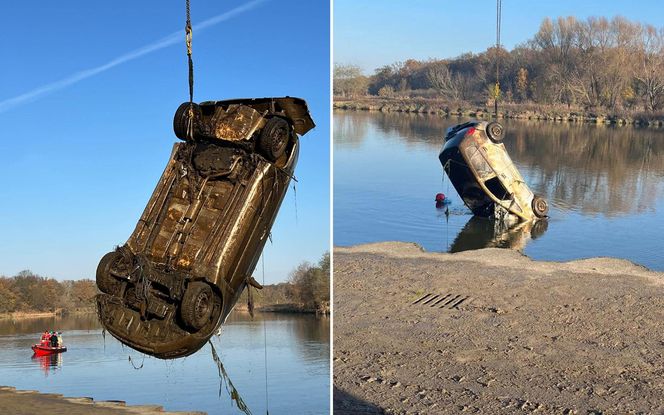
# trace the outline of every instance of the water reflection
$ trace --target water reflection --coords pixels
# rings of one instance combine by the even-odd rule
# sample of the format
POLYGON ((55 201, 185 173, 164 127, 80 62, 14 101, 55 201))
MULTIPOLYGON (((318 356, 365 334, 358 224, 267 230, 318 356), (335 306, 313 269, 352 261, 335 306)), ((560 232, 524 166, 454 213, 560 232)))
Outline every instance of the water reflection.
POLYGON ((336 111, 334 115, 335 177, 334 185, 335 245, 346 245, 383 241, 399 241, 416 242, 433 251, 455 251, 489 246, 510 247, 521 250, 536 259, 563 260, 595 256, 612 256, 625 258, 655 269, 664 269, 664 262, 659 253, 664 246, 660 241, 664 228, 664 130, 660 129, 504 120, 506 135, 504 142, 512 159, 533 191, 546 197, 550 205, 550 218, 546 232, 537 238, 538 229, 517 228, 499 232, 492 226, 470 218, 469 213, 445 176, 437 158, 446 128, 467 120, 420 114, 336 111), (450 206, 435 206, 434 194, 444 192, 450 199, 450 206))
POLYGON ((55 330, 62 332, 72 330, 97 330, 101 328, 96 313, 78 313, 65 316, 58 316, 34 318, 12 319, 10 318, 0 319, 0 333, 5 334, 36 333, 42 333, 46 331, 55 330))
POLYGON ((519 163, 519 167, 529 169, 530 185, 538 192, 545 194, 563 209, 577 209, 586 214, 622 215, 652 210, 656 200, 662 196, 664 171, 664 136, 661 130, 642 128, 593 126, 575 124, 565 125, 546 123, 507 123, 509 138, 505 143, 509 153, 519 163))
POLYGON ((533 222, 525 222, 508 225, 504 222, 497 221, 472 215, 468 221, 458 234, 449 248, 449 252, 457 252, 476 249, 489 248, 508 248, 523 251, 527 243, 531 240, 536 239, 544 234, 548 227, 548 221, 544 220, 540 220, 533 222))
MULTIPOLYGON (((531 187, 536 193, 544 195, 561 210, 577 210, 583 213, 593 214, 618 215, 652 210, 656 200, 664 194, 664 131, 650 128, 616 127, 572 123, 568 124, 530 121, 502 120, 506 130, 505 146, 518 168, 527 170, 531 187)), ((447 118, 424 114, 396 113, 336 112, 334 120, 335 136, 335 145, 359 147, 371 134, 367 132, 373 130, 381 133, 373 137, 398 138, 407 148, 426 146, 434 159, 443 142, 444 131, 449 127, 469 120, 464 118, 447 118)))
MULTIPOLYGON (((255 338, 259 339, 263 339, 264 334, 263 329, 263 322, 270 324, 278 324, 284 327, 288 334, 298 341, 295 342, 296 350, 304 361, 316 361, 322 359, 327 358, 329 351, 320 347, 321 344, 329 344, 330 340, 330 318, 326 316, 289 314, 290 313, 255 313, 254 318, 250 317, 248 312, 235 310, 229 315, 228 322, 235 324, 242 322, 246 324, 246 329, 250 331, 255 338), (311 324, 313 320, 316 324, 311 324)), ((222 327, 222 334, 218 337, 223 348, 224 341, 223 326, 222 327)), ((268 344, 274 339, 268 338, 268 344)))
POLYGON ((63 357, 62 353, 58 353, 49 355, 39 356, 35 354, 31 358, 33 362, 37 363, 40 367, 46 378, 51 374, 55 374, 56 371, 62 368, 63 361, 63 357))
POLYGON ((199 352, 182 359, 164 361, 140 354, 124 346, 110 336, 103 337, 95 314, 25 320, 0 320, 0 378, 3 383, 22 389, 32 389, 47 393, 59 393, 71 396, 90 396, 98 400, 123 400, 131 404, 159 404, 172 411, 200 410, 209 413, 235 413, 242 415, 250 409, 255 413, 309 413, 327 412, 329 398, 329 322, 306 315, 257 314, 253 320, 244 313, 233 312, 223 327, 223 334, 215 339, 214 352, 210 343, 199 352), (68 353, 32 358, 31 348, 45 328, 63 330, 68 353), (269 409, 265 397, 265 379, 267 375, 269 386, 269 409), (264 370, 266 353, 269 371, 264 370))

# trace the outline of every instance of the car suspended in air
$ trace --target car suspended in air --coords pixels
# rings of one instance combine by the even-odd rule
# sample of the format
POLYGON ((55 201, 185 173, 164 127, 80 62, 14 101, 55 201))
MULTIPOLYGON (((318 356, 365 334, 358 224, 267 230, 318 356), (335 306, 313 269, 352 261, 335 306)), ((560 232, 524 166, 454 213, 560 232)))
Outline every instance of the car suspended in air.
POLYGON ((294 172, 298 157, 300 137, 314 127, 306 102, 300 98, 284 97, 278 98, 241 99, 182 104, 175 113, 174 128, 176 136, 185 141, 175 144, 169 161, 134 231, 126 243, 103 257, 98 265, 96 280, 101 293, 96 296, 99 318, 104 328, 123 343, 141 352, 161 358, 175 358, 191 354, 201 348, 218 329, 233 308, 243 290, 250 286, 261 288, 252 275, 294 172))

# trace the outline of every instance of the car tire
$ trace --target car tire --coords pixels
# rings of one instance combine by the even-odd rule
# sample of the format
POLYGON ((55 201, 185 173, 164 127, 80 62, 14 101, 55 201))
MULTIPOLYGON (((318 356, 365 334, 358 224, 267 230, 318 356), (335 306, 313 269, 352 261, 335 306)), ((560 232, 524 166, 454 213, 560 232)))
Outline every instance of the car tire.
POLYGON ((260 134, 258 141, 258 149, 261 155, 271 161, 275 161, 284 154, 290 139, 291 131, 289 123, 284 118, 274 117, 269 119, 260 134))
POLYGON ((182 320, 187 327, 193 330, 197 331, 204 327, 209 321, 213 311, 214 305, 213 292, 211 288, 206 282, 196 281, 189 284, 183 298, 180 309, 180 313, 182 320))
POLYGON ((490 140, 497 144, 502 142, 504 138, 504 128, 500 123, 496 122, 489 122, 486 127, 486 133, 490 140))
POLYGON ((111 271, 113 266, 121 256, 120 252, 115 251, 107 253, 103 256, 98 265, 96 273, 96 283, 100 291, 107 294, 114 295, 119 295, 122 288, 122 281, 114 277, 111 271))
MULTIPOLYGON (((173 121, 173 127, 175 135, 182 140, 186 140, 194 137, 189 137, 187 129, 189 118, 189 109, 190 103, 188 102, 184 102, 178 107, 175 113, 173 121)), ((198 128, 197 124, 201 118, 201 110, 199 104, 192 103, 194 115, 193 120, 193 135, 195 136, 198 128)))
POLYGON ((548 203, 543 197, 536 195, 533 199, 531 204, 534 214, 539 218, 543 218, 547 216, 549 210, 548 203))

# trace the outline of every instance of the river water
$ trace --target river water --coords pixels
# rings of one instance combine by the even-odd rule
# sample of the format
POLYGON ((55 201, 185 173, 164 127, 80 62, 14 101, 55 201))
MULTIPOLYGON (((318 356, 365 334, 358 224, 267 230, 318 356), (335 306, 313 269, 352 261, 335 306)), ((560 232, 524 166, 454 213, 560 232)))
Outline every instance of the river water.
MULTIPOLYGON (((103 336, 95 314, 55 318, 44 318, 14 321, 0 319, 0 385, 77 397, 91 397, 97 400, 122 400, 130 404, 159 404, 172 411, 196 410, 214 414, 243 414, 231 398, 228 385, 221 379, 209 345, 190 357, 168 361, 147 357, 122 345, 110 335, 103 336), (67 352, 50 357, 32 358, 31 345, 37 342, 41 333, 48 329, 62 330, 67 352)), ((309 315, 258 313, 253 320, 246 314, 233 312, 224 326, 222 335, 213 342, 230 380, 253 414, 266 414, 266 406, 270 414, 329 414, 330 373, 329 368, 329 319, 309 315), (266 389, 265 355, 267 351, 267 400, 266 389)))
POLYGON ((509 230, 496 228, 493 221, 473 217, 444 175, 438 157, 446 128, 468 120, 415 114, 360 112, 334 112, 334 244, 342 246, 381 241, 417 242, 429 251, 452 252, 489 247, 500 247, 518 249, 534 259, 558 261, 600 256, 624 258, 656 270, 664 271, 664 130, 659 129, 501 120, 506 130, 505 145, 511 157, 533 191, 546 197, 550 207, 550 219, 533 227, 528 225, 509 230), (440 191, 451 199, 447 215, 444 208, 436 208, 434 198, 440 191))

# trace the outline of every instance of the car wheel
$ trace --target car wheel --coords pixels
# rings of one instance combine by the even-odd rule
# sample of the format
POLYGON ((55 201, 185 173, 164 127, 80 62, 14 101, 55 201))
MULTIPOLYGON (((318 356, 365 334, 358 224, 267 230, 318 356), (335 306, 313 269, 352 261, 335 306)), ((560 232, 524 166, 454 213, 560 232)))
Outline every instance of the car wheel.
POLYGON ((118 295, 122 288, 122 281, 114 277, 111 271, 112 267, 117 263, 117 260, 121 258, 121 254, 116 251, 107 253, 103 256, 98 265, 96 273, 96 283, 101 292, 112 295, 118 295))
POLYGON ((197 331, 204 327, 209 321, 213 311, 214 306, 213 293, 211 287, 206 283, 197 281, 189 284, 181 304, 180 314, 183 321, 187 327, 197 331))
POLYGON ((536 195, 533 199, 532 204, 532 208, 535 215, 539 218, 543 218, 547 216, 549 208, 548 207, 548 202, 542 197, 536 195))
POLYGON ((486 127, 486 132, 488 137, 495 143, 502 143, 504 136, 504 131, 503 127, 500 123, 496 122, 490 122, 486 127))
MULTIPOLYGON (((177 137, 182 140, 186 140, 190 138, 188 134, 188 128, 190 115, 189 114, 189 109, 190 103, 186 102, 179 106, 175 113, 173 123, 174 132, 177 137)), ((201 118, 201 110, 198 104, 193 103, 193 118, 192 135, 195 135, 197 128, 197 123, 201 118)))
POLYGON ((290 138, 290 127, 287 121, 278 117, 273 117, 267 121, 266 125, 262 130, 258 142, 258 148, 261 154, 269 160, 274 161, 284 154, 290 138))

